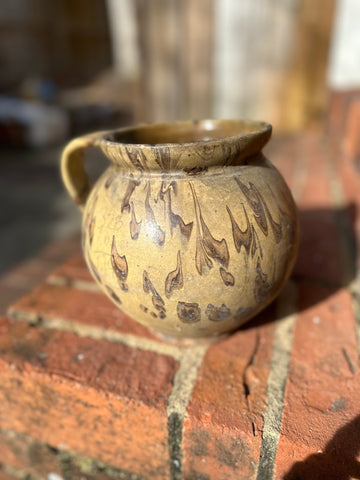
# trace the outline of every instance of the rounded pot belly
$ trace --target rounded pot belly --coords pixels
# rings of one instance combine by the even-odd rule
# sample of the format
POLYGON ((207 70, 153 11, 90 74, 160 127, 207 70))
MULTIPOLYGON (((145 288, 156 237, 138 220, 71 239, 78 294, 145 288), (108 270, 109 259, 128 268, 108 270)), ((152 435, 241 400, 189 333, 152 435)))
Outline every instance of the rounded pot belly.
POLYGON ((167 335, 186 337, 201 337, 217 335, 233 330, 252 317, 272 301, 287 280, 295 260, 298 243, 298 226, 296 209, 288 188, 276 169, 261 156, 250 165, 220 168, 209 172, 205 170, 178 174, 126 174, 112 167, 107 170, 96 184, 87 203, 83 224, 83 246, 86 260, 90 270, 104 292, 126 313, 142 324, 167 335))

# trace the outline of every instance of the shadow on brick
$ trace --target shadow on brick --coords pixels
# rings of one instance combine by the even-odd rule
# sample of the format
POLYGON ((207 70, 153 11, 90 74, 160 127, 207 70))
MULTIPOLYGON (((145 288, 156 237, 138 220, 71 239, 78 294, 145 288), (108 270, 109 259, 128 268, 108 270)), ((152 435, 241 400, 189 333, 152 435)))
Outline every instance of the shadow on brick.
POLYGON ((360 463, 357 459, 360 452, 360 439, 359 435, 360 427, 360 416, 358 416, 337 431, 333 437, 327 444, 323 452, 314 454, 307 457, 304 461, 295 463, 288 473, 284 476, 284 480, 316 480, 320 479, 335 480, 347 480, 351 478, 360 478, 360 463))

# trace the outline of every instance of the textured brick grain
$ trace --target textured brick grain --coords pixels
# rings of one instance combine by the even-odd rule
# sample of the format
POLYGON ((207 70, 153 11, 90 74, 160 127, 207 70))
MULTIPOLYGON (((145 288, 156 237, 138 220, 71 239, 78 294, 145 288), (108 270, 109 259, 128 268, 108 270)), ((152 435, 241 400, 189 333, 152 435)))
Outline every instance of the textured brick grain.
POLYGON ((337 220, 338 213, 334 207, 330 188, 329 159, 325 154, 325 147, 316 139, 309 140, 304 155, 308 156, 308 165, 305 182, 301 194, 297 200, 299 208, 300 217, 301 239, 298 258, 293 275, 299 278, 304 278, 314 281, 320 281, 330 284, 337 285, 341 284, 344 274, 344 269, 341 259, 337 220))
POLYGON ((21 317, 35 323, 41 321, 42 317, 53 320, 62 319, 68 322, 72 322, 87 326, 93 326, 112 330, 123 333, 129 333, 151 339, 158 338, 146 328, 134 321, 120 310, 101 292, 90 292, 67 286, 62 286, 42 284, 10 307, 8 311, 10 315, 19 316, 17 312, 21 312, 21 317))
POLYGON ((189 480, 193 478, 224 479, 236 479, 249 478, 255 473, 260 451, 263 420, 262 416, 265 409, 266 385, 272 347, 274 311, 270 308, 261 314, 258 319, 245 329, 239 331, 228 339, 210 347, 205 357, 193 390, 193 394, 188 406, 188 416, 184 423, 184 478, 189 480))
POLYGON ((93 278, 90 273, 85 262, 83 255, 79 253, 53 271, 49 277, 49 282, 54 282, 57 280, 62 280, 63 284, 67 285, 71 285, 78 284, 81 282, 85 282, 94 283, 93 278))
POLYGON ((360 91, 357 96, 351 100, 349 107, 346 120, 344 136, 343 145, 343 149, 346 156, 353 160, 360 160, 360 91))
POLYGON ((276 139, 276 138, 267 145, 264 152, 267 157, 281 173, 290 189, 292 189, 296 181, 296 171, 297 161, 299 157, 298 145, 295 138, 288 137, 286 138, 276 139))
POLYGON ((336 172, 341 183, 341 187, 345 202, 347 203, 347 214, 350 219, 351 226, 353 230, 354 238, 351 239, 354 245, 354 253, 356 257, 356 265, 359 270, 360 266, 360 191, 359 187, 360 177, 359 169, 354 161, 340 156, 336 158, 336 172))
POLYGON ((0 480, 18 480, 18 477, 9 473, 4 472, 6 471, 1 471, 1 462, 0 465, 0 480))
POLYGON ((300 300, 299 307, 302 311, 296 323, 288 378, 285 394, 285 405, 275 471, 277 478, 286 478, 291 479, 302 478, 310 480, 320 478, 349 478, 343 476, 343 466, 354 461, 354 434, 350 432, 360 423, 356 418, 360 413, 359 366, 355 327, 351 298, 347 290, 324 292, 324 288, 303 285, 300 289, 300 300), (317 464, 328 473, 320 477, 317 464), (349 430, 349 439, 341 432, 349 430))
POLYGON ((46 445, 34 441, 28 437, 21 436, 13 432, 4 431, 0 431, 0 440, 1 462, 6 466, 18 471, 23 471, 28 475, 44 477, 46 473, 52 472, 61 475, 62 471, 60 463, 55 450, 46 445))
POLYGON ((120 468, 152 478, 167 478, 169 458, 167 440, 167 425, 166 406, 177 364, 172 358, 133 349, 123 345, 77 337, 73 334, 32 327, 24 323, 3 320, 1 324, 0 356, 1 364, 0 421, 2 428, 13 430, 56 447, 76 451, 88 457, 103 461, 120 468))
MULTIPOLYGON (((194 353, 194 349, 179 348, 162 341, 122 313, 96 287, 80 254, 50 274, 48 281, 11 307, 10 312, 29 323, 3 319, 0 325, 0 426, 8 432, 0 432, 0 462, 11 467, 3 475, 24 472, 45 479, 49 470, 62 475, 65 480, 147 479, 192 480, 231 480, 272 478, 275 461, 274 478, 289 480, 342 480, 360 477, 359 434, 360 429, 359 356, 353 303, 359 301, 352 281, 353 298, 345 282, 354 278, 345 275, 345 256, 352 264, 360 249, 360 196, 358 164, 339 154, 340 146, 335 136, 325 141, 313 133, 292 138, 275 140, 265 152, 283 174, 293 191, 299 206, 302 232, 299 258, 291 282, 295 293, 292 298, 287 288, 275 304, 228 338, 194 353), (113 467, 108 471, 100 468, 102 462, 113 467), (93 468, 84 471, 85 464, 93 468)), ((342 116, 330 120, 339 126, 337 133, 346 132, 350 101, 348 97, 338 97, 336 107, 342 116)))
POLYGON ((9 431, 0 431, 0 441, 1 461, 5 470, 14 472, 19 478, 48 480, 51 474, 56 475, 66 480, 108 480, 112 479, 131 480, 145 480, 145 477, 133 473, 118 469, 95 460, 80 456, 76 453, 63 451, 32 439, 32 438, 9 431))

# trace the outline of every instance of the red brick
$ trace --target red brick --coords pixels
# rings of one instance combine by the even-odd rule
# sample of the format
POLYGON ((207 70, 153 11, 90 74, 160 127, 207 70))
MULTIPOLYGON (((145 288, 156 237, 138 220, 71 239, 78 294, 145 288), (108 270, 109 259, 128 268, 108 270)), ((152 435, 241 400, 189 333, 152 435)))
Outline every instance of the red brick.
POLYGON ((359 180, 360 176, 359 169, 352 160, 338 154, 336 161, 337 172, 341 182, 343 194, 348 205, 348 212, 346 212, 349 216, 351 225, 355 239, 357 254, 357 266, 360 267, 360 195, 359 180))
POLYGON ((79 253, 81 248, 80 243, 80 237, 77 235, 72 237, 50 242, 43 247, 34 257, 26 260, 17 265, 7 272, 6 273, 6 277, 18 284, 18 283, 27 285, 27 282, 30 282, 30 286, 33 286, 35 282, 39 283, 40 281, 44 280, 46 276, 60 264, 69 258, 69 257, 79 253))
POLYGON ((296 323, 288 379, 286 386, 281 434, 277 453, 275 471, 277 478, 331 479, 350 478, 350 474, 343 476, 343 466, 354 461, 354 450, 358 451, 359 413, 360 415, 359 365, 354 316, 349 292, 345 290, 336 291, 318 287, 302 285, 300 289, 300 314, 296 323), (355 437, 355 425, 358 431, 355 437), (345 432, 349 433, 348 439, 345 432))
POLYGON ((110 301, 101 291, 97 292, 90 292, 76 289, 71 287, 42 284, 37 288, 10 307, 8 311, 10 315, 16 315, 19 311, 26 315, 35 322, 38 319, 45 318, 53 320, 63 319, 69 322, 75 322, 84 326, 92 326, 112 330, 123 333, 128 333, 152 339, 158 339, 155 335, 146 328, 134 321, 110 301))
POLYGON ((354 163, 349 159, 339 155, 336 162, 337 170, 342 186, 343 193, 346 199, 349 203, 352 202, 360 206, 359 173, 355 167, 354 163))
POLYGON ((335 91, 331 92, 329 102, 329 108, 326 125, 326 133, 329 139, 334 140, 338 143, 342 142, 346 133, 346 124, 349 113, 349 108, 354 100, 354 99, 359 98, 360 93, 360 89, 351 89, 353 90, 335 91))
POLYGON ((275 142, 275 147, 269 151, 269 157, 284 176, 290 187, 294 188, 297 194, 296 200, 299 210, 301 238, 298 259, 294 271, 295 277, 323 281, 337 285, 342 283, 344 272, 341 257, 337 221, 337 214, 334 209, 329 179, 330 157, 326 149, 326 142, 323 146, 318 136, 314 134, 306 134, 296 139, 292 137, 275 142))
POLYGON ((295 173, 296 162, 298 155, 298 142, 292 137, 280 137, 274 136, 266 148, 264 152, 267 157, 281 173, 291 190, 295 181, 294 175, 295 173))
POLYGON ((343 144, 344 151, 347 156, 351 159, 355 160, 360 158, 360 92, 358 97, 353 99, 350 104, 346 120, 345 130, 343 144))
POLYGON ((9 431, 0 431, 0 450, 1 454, 0 469, 1 464, 20 474, 22 478, 48 479, 50 473, 56 474, 61 478, 75 480, 104 480, 128 478, 134 477, 134 474, 100 463, 88 458, 82 457, 72 452, 61 451, 46 444, 38 442, 28 437, 9 431))
POLYGON ((7 285, 7 283, 0 279, 0 315, 4 315, 10 303, 14 302, 16 300, 20 297, 28 293, 29 289, 20 287, 12 286, 7 285))
POLYGON ((320 280, 329 284, 338 285, 342 284, 344 273, 344 267, 342 260, 335 212, 330 209, 313 209, 305 210, 300 211, 300 219, 301 237, 298 257, 293 274, 297 279, 320 280))
POLYGON ((56 447, 75 451, 87 457, 94 458, 119 468, 153 478, 168 478, 169 457, 167 439, 167 422, 166 407, 177 365, 173 358, 146 351, 136 350, 124 345, 86 338, 80 338, 73 334, 32 327, 24 323, 3 319, 1 323, 0 354, 1 383, 0 396, 0 423, 2 428, 15 431, 56 447))
MULTIPOLYGON (((53 241, 45 245, 40 251, 37 256, 43 260, 47 260, 53 263, 54 267, 53 268, 63 262, 70 257, 78 254, 81 250, 81 238, 79 233, 70 237, 53 241)), ((79 231, 80 229, 80 222, 79 224, 79 231)))
POLYGON ((226 340, 210 347, 206 355, 198 376, 188 408, 188 415, 184 423, 184 478, 188 480, 195 478, 223 479, 234 480, 251 478, 255 471, 260 452, 263 421, 262 416, 265 410, 267 379, 272 348, 274 324, 274 312, 270 307, 245 329, 239 331, 226 340))
POLYGON ((1 471, 1 462, 0 465, 0 480, 18 480, 19 478, 18 476, 12 475, 3 471, 1 471))
POLYGON ((50 282, 60 278, 63 279, 65 284, 71 285, 75 282, 89 282, 94 283, 93 278, 88 269, 82 254, 78 254, 63 264, 54 271, 53 271, 49 277, 50 282))
MULTIPOLYGON (((171 358, 117 344, 77 336, 73 334, 33 327, 26 324, 4 321, 0 339, 0 426, 30 436, 37 441, 69 450, 151 478, 169 478, 168 424, 166 407, 177 365, 171 358)), ((358 434, 360 427, 359 368, 354 316, 349 291, 316 286, 316 282, 339 285, 343 278, 338 232, 337 216, 331 199, 328 157, 315 136, 306 135, 293 142, 280 143, 269 156, 299 193, 302 228, 302 240, 295 278, 307 280, 300 285, 299 317, 296 322, 285 399, 281 435, 277 452, 275 472, 278 478, 307 480, 357 477, 358 434)), ((272 352, 275 315, 272 307, 228 339, 209 347, 195 384, 183 428, 183 479, 236 480, 254 477, 260 453, 268 376, 272 352)), ((81 257, 76 257, 49 278, 64 278, 68 286, 43 285, 11 309, 31 318, 64 319, 68 326, 73 323, 154 338, 152 334, 125 316, 101 293, 81 291, 71 287, 77 281, 88 282, 90 278, 81 257)), ((360 196, 355 165, 339 159, 338 168, 348 200, 360 207, 360 196)), ((3 447, 9 460, 11 453, 3 447)))
POLYGON ((328 283, 338 285, 342 283, 344 274, 344 267, 342 262, 336 213, 334 209, 332 195, 330 189, 329 164, 330 158, 326 155, 326 151, 319 141, 310 137, 307 142, 306 151, 302 153, 309 158, 304 187, 297 201, 300 211, 300 228, 301 232, 299 253, 297 262, 294 271, 295 276, 324 281, 328 283))
POLYGON ((301 238, 298 260, 294 270, 294 275, 299 278, 306 278, 314 280, 319 280, 338 285, 342 283, 344 273, 341 257, 336 213, 334 209, 329 179, 329 166, 330 156, 317 134, 306 134, 296 138, 283 139, 269 152, 269 157, 284 176, 290 187, 294 189, 297 195, 296 201, 299 209, 301 238))
POLYGON ((346 111, 348 100, 348 93, 343 91, 334 91, 330 93, 328 105, 329 105, 328 112, 326 120, 326 134, 331 137, 337 137, 337 139, 341 138, 343 134, 345 119, 346 111))
POLYGON ((46 278, 46 276, 54 269, 54 263, 47 260, 43 260, 37 256, 33 258, 25 261, 15 266, 0 277, 1 281, 6 282, 10 286, 15 286, 27 288, 29 290, 46 278))
POLYGON ((4 314, 7 308, 11 302, 28 292, 46 278, 49 274, 58 264, 66 259, 70 255, 80 250, 80 238, 77 236, 68 239, 51 242, 38 252, 35 257, 25 260, 4 273, 0 277, 0 314, 4 314))
POLYGON ((21 436, 12 432, 0 432, 0 442, 1 462, 5 465, 26 473, 27 474, 41 477, 51 472, 61 475, 61 470, 56 453, 50 449, 47 445, 38 443, 27 437, 21 436))
POLYGON ((306 163, 306 178, 303 189, 299 198, 298 201, 300 208, 328 208, 332 206, 328 172, 328 163, 329 159, 326 156, 326 151, 322 144, 317 136, 308 136, 300 143, 303 149, 302 154, 306 163))

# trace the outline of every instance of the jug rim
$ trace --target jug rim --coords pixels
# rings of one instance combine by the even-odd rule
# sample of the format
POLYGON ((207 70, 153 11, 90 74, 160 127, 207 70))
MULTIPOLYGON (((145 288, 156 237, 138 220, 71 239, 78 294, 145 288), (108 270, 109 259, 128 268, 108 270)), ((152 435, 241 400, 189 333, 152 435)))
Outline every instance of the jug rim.
POLYGON ((103 141, 117 145, 121 144, 142 147, 161 147, 162 145, 171 146, 188 146, 205 143, 210 144, 243 137, 261 136, 272 132, 272 127, 269 123, 262 121, 246 119, 209 119, 170 121, 166 122, 146 123, 142 123, 110 130, 109 132, 104 132, 103 141), (138 134, 145 134, 145 139, 147 134, 161 135, 163 135, 155 130, 170 129, 174 135, 178 134, 181 139, 181 128, 191 127, 190 133, 197 134, 210 133, 209 138, 195 138, 189 141, 176 140, 172 141, 141 141, 127 140, 125 135, 138 134), (226 134, 226 129, 223 134, 218 136, 215 132, 217 126, 228 128, 229 132, 233 132, 234 127, 239 127, 239 133, 226 134), (113 135, 124 135, 124 139, 119 138, 119 141, 110 137, 113 135), (217 135, 212 137, 211 132, 217 135))
POLYGON ((172 121, 159 123, 144 123, 103 132, 100 142, 101 148, 110 161, 121 166, 125 166, 142 170, 159 170, 188 169, 192 168, 243 164, 245 159, 260 153, 262 149, 271 137, 272 127, 269 123, 262 121, 238 119, 202 119, 198 120, 172 121))

